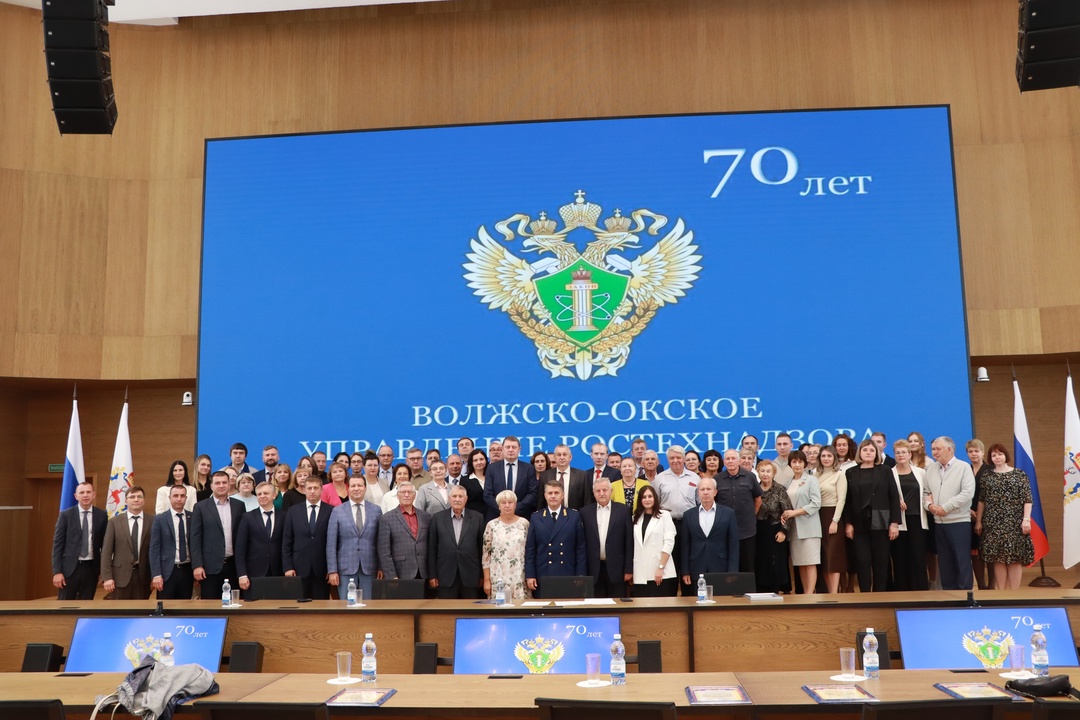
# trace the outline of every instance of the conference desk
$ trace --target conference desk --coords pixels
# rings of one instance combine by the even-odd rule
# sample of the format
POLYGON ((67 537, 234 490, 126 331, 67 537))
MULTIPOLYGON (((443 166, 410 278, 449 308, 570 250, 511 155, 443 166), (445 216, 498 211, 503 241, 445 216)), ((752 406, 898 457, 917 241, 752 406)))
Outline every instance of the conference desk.
MULTIPOLYGON (((331 714, 344 717, 377 714, 398 718, 473 717, 518 720, 535 717, 535 697, 626 702, 672 702, 678 707, 678 715, 723 718, 768 718, 775 720, 792 715, 858 717, 862 705, 817 704, 801 687, 806 684, 835 682, 828 678, 834 671, 782 671, 776 672, 669 673, 631 676, 623 687, 582 688, 575 684, 585 678, 579 675, 530 675, 509 679, 494 679, 483 676, 452 676, 380 675, 376 688, 394 688, 397 692, 379 708, 331 707, 331 714), (690 705, 684 688, 694 685, 742 685, 753 705, 727 706, 690 705)), ((325 703, 342 688, 328 684, 329 674, 218 674, 221 693, 206 699, 243 704, 325 703)), ((6 699, 61 699, 71 718, 87 717, 98 696, 113 692, 124 676, 118 672, 71 677, 43 674, 0 673, 0 693, 6 699)), ((1005 680, 995 672, 958 674, 945 671, 919 671, 883 670, 880 679, 859 683, 881 702, 936 701, 961 704, 933 686, 940 682, 990 682, 1004 687, 1005 680)), ((1018 720, 1031 716, 1031 702, 1009 703, 1009 717, 1018 720)), ((197 714, 198 699, 180 707, 180 715, 197 714)), ((1054 669, 1072 675, 1074 684, 1080 677, 1080 670, 1054 669)))
MULTIPOLYGON (((437 642, 440 657, 453 656, 454 623, 458 617, 618 615, 629 654, 635 654, 637 640, 661 640, 664 672, 770 671, 781 667, 803 670, 832 670, 837 663, 837 647, 853 645, 856 633, 870 626, 889 635, 891 650, 897 650, 895 609, 961 607, 968 603, 965 591, 934 591, 930 592, 786 596, 782 603, 757 604, 740 597, 721 597, 714 605, 698 606, 692 598, 642 598, 610 605, 530 608, 516 606, 501 608, 469 601, 370 601, 360 610, 347 610, 342 601, 291 602, 271 600, 247 602, 239 609, 223 610, 217 601, 165 601, 166 616, 229 616, 226 654, 232 642, 257 641, 265 647, 263 671, 274 673, 331 671, 336 650, 358 651, 365 632, 374 632, 379 648, 380 668, 389 673, 411 673, 415 642, 437 642)), ((0 602, 0 673, 20 670, 26 643, 54 643, 67 649, 78 616, 145 616, 154 611, 156 601, 49 601, 0 602)), ((985 606, 1065 606, 1076 634, 1080 629, 1080 591, 1060 588, 1027 588, 1017 591, 978 591, 975 598, 985 606)))

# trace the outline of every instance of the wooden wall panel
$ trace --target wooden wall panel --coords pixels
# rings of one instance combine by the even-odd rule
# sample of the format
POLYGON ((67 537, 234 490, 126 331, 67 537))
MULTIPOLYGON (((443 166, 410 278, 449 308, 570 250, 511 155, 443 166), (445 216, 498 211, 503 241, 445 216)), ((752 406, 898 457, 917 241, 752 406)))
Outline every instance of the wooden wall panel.
POLYGON ((48 105, 38 12, 20 7, 0 6, 0 202, 6 226, 0 233, 0 257, 9 268, 14 301, 0 308, 1 337, 0 370, 16 376, 150 379, 192 377, 195 365, 203 152, 206 137, 475 122, 639 114, 946 103, 952 107, 973 355, 1041 353, 1044 337, 1059 351, 1080 351, 1080 337, 1044 332, 1045 308, 1075 316, 1080 298, 1065 274, 1078 260, 1080 173, 1080 97, 1068 90, 1018 94, 1013 77, 1016 17, 1012 6, 975 0, 841 0, 720 3, 709 0, 594 0, 587 2, 527 0, 453 0, 446 2, 185 20, 177 27, 113 26, 112 50, 120 119, 114 137, 59 137, 48 105), (984 282, 1006 271, 1017 283, 984 282))

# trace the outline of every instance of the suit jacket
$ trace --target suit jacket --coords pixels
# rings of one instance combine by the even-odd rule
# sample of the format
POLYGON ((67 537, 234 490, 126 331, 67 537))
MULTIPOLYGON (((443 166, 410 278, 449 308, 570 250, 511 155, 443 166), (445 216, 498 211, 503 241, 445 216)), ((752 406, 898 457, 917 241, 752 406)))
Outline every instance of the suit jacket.
POLYGON ((267 479, 265 467, 253 473, 254 482, 256 487, 262 482, 270 480, 272 482, 272 477, 267 479))
MULTIPOLYGON (((101 563, 101 576, 103 580, 113 580, 119 588, 126 587, 130 582, 133 566, 136 560, 132 547, 129 514, 124 512, 108 521, 100 557, 101 563)), ((141 517, 139 531, 139 545, 138 562, 143 568, 149 564, 151 532, 154 516, 144 511, 141 517)))
POLYGON ((299 577, 309 577, 324 578, 327 573, 326 553, 328 529, 333 506, 321 502, 318 509, 314 534, 311 532, 308 517, 308 506, 305 498, 305 502, 292 506, 285 514, 284 529, 282 540, 282 572, 294 571, 299 577))
POLYGON ((464 475, 461 480, 461 485, 467 490, 467 498, 466 509, 472 510, 481 514, 481 516, 486 516, 487 512, 487 506, 484 499, 484 488, 479 479, 474 476, 470 475, 466 477, 464 475))
MULTIPOLYGON (((424 579, 428 578, 428 567, 427 563, 429 527, 432 516, 423 510, 415 508, 418 529, 417 536, 413 537, 403 513, 399 507, 383 514, 379 520, 377 545, 380 569, 384 572, 384 579, 413 579, 418 576, 424 579)), ((423 487, 431 487, 430 483, 423 487)))
MULTIPOLYGON (((215 575, 221 572, 225 559, 225 531, 215 506, 216 499, 212 496, 205 500, 197 502, 192 512, 189 542, 193 569, 202 567, 208 575, 215 575)), ((228 498, 232 519, 231 527, 227 531, 231 533, 233 547, 235 552, 237 533, 241 518, 246 513, 246 507, 242 501, 235 498, 228 498)))
MULTIPOLYGON (((539 494, 539 486, 534 467, 529 463, 518 460, 514 472, 514 491, 518 498, 515 514, 528 519, 536 509, 539 494)), ((485 472, 484 499, 487 506, 487 520, 495 519, 500 514, 495 497, 507 488, 506 477, 506 465, 504 461, 495 461, 488 466, 485 472)))
POLYGON ((453 486, 448 483, 446 485, 447 497, 444 501, 438 487, 434 482, 429 482, 417 488, 416 499, 414 504, 418 508, 423 510, 430 515, 433 515, 444 510, 450 509, 449 498, 449 491, 453 486))
POLYGON ((728 506, 717 503, 713 505, 716 510, 715 520, 708 536, 704 534, 700 526, 699 517, 700 505, 687 510, 682 519, 682 529, 681 556, 678 568, 681 575, 691 575, 692 582, 701 573, 721 572, 738 572, 739 562, 739 534, 735 512, 728 506))
MULTIPOLYGON (((609 501, 610 513, 605 548, 608 580, 616 584, 624 582, 623 575, 633 573, 634 546, 632 516, 625 504, 620 504, 609 501)), ((600 543, 598 519, 598 505, 594 502, 581 509, 579 513, 584 530, 588 574, 596 581, 600 578, 600 543)))
MULTIPOLYGON (((60 513, 55 527, 52 551, 52 568, 53 574, 71 575, 76 568, 81 552, 80 543, 82 537, 80 507, 76 505, 60 513)), ((102 547, 108 523, 107 513, 100 508, 92 507, 90 518, 93 559, 100 561, 102 547)))
POLYGON ((378 527, 382 512, 380 507, 368 501, 364 501, 365 517, 363 533, 358 532, 353 513, 353 505, 350 501, 337 507, 332 511, 327 533, 326 558, 328 573, 354 574, 375 575, 378 569, 377 548, 378 527))
POLYGON ((886 526, 894 522, 899 526, 903 519, 901 510, 898 486, 891 469, 882 464, 872 468, 872 482, 868 484, 852 481, 861 474, 859 466, 850 467, 846 472, 848 484, 846 501, 843 511, 843 522, 852 524, 856 533, 870 532, 874 514, 882 516, 883 520, 887 517, 886 526))
POLYGON ((459 541, 455 540, 452 517, 453 511, 447 510, 434 514, 431 519, 427 550, 428 554, 427 563, 430 576, 438 579, 440 586, 451 586, 458 577, 464 587, 479 587, 483 576, 481 561, 483 536, 486 524, 482 515, 466 508, 463 512, 463 522, 459 541))
POLYGON ((525 559, 525 577, 538 579, 549 576, 582 576, 587 574, 586 553, 584 531, 578 511, 562 507, 554 516, 546 506, 532 515, 527 537, 525 559))
MULTIPOLYGON (((161 576, 165 581, 169 578, 175 566, 176 549, 176 538, 173 526, 173 512, 171 508, 168 512, 155 515, 151 533, 150 550, 150 556, 151 578, 161 576)), ((191 522, 193 513, 185 510, 185 531, 188 539, 189 551, 191 545, 190 536, 191 522)))
POLYGON ((281 560, 285 513, 278 510, 273 510, 273 526, 272 535, 268 536, 265 527, 265 516, 261 507, 244 514, 241 518, 238 529, 235 550, 238 577, 268 577, 281 576, 283 573, 281 560))
POLYGON ((645 584, 654 580, 661 556, 664 552, 670 556, 663 573, 663 579, 676 578, 676 563, 672 557, 677 531, 669 512, 662 512, 659 518, 652 518, 643 532, 641 519, 634 527, 633 531, 635 544, 633 562, 634 584, 645 584))
MULTIPOLYGON (((568 467, 566 481, 564 486, 565 504, 570 508, 578 510, 591 503, 596 503, 592 490, 592 482, 593 472, 568 467)), ((558 478, 558 469, 553 467, 541 473, 538 479, 539 488, 543 488, 547 481, 558 478)))

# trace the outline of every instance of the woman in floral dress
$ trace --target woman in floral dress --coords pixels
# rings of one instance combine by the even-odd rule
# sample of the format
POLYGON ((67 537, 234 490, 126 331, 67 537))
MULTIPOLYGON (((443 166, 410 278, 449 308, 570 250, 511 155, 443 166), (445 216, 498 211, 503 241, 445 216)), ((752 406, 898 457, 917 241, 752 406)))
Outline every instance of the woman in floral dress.
POLYGON ((1031 535, 1031 516, 1033 499, 1028 476, 1022 471, 1009 466, 1008 450, 1002 445, 996 443, 990 447, 988 454, 995 470, 983 478, 976 515, 975 531, 981 537, 980 552, 984 560, 992 569, 995 589, 1019 589, 1023 567, 1034 563, 1034 551, 1031 535))
POLYGON ((503 580, 507 600, 531 599, 531 592, 525 587, 524 560, 529 521, 516 515, 517 496, 512 490, 504 490, 495 497, 501 514, 488 523, 484 531, 482 561, 484 572, 484 590, 489 598, 493 598, 498 580, 503 580))

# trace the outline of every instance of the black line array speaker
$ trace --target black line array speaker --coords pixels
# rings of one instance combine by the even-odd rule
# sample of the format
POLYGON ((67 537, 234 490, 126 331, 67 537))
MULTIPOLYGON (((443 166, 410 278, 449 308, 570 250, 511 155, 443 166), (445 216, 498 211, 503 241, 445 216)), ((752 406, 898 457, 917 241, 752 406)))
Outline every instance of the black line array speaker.
POLYGON ((48 643, 28 643, 25 648, 22 668, 22 672, 50 672, 55 673, 59 672, 64 661, 63 648, 57 645, 48 643))
POLYGON ((107 9, 105 0, 42 0, 45 53, 50 91, 55 117, 61 134, 111 134, 115 125, 117 114, 112 82, 107 9))
POLYGON ((1075 0, 1021 0, 1019 7, 1019 25, 1017 46, 1016 75, 1021 92, 1054 88, 1080 86, 1080 3, 1075 0))
POLYGON ((264 647, 260 642, 233 642, 230 648, 229 673, 258 673, 262 671, 264 647))

